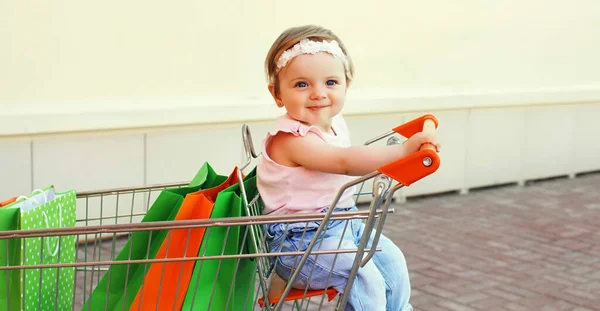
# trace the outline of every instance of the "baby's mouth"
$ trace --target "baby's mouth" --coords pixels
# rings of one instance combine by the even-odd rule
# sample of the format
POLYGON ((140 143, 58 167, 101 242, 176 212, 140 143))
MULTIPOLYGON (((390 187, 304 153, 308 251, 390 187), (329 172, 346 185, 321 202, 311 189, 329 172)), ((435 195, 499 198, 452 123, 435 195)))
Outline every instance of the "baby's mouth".
POLYGON ((314 106, 308 107, 309 110, 314 111, 318 111, 324 108, 326 108, 330 106, 328 105, 326 106, 314 106))

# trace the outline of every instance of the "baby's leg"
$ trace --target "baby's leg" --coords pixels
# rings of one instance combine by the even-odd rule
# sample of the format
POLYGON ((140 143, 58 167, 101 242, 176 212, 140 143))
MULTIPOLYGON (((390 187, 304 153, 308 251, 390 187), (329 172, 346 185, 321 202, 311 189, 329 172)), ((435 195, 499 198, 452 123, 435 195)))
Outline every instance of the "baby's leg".
MULTIPOLYGON (((323 289, 327 287, 333 287, 341 293, 344 292, 356 253, 342 253, 340 254, 331 254, 311 255, 301 269, 300 274, 293 284, 295 288, 323 289)), ((361 311, 375 311, 386 310, 386 286, 384 278, 372 260, 366 266, 358 269, 358 273, 348 296, 348 304, 353 307, 347 309, 361 311)), ((329 231, 324 239, 318 241, 314 249, 318 249, 321 242, 320 250, 328 250, 347 249, 356 250, 356 245, 349 227, 346 233, 347 238, 343 240, 340 236, 332 235, 329 231)), ((301 256, 281 256, 277 261, 277 273, 285 280, 289 280, 293 272, 292 267, 297 267, 301 256)), ((287 235, 283 243, 281 252, 304 250, 310 241, 300 240, 301 234, 287 235)))
MULTIPOLYGON (((412 306, 410 306, 409 301, 411 293, 411 288, 406 260, 401 250, 388 238, 382 234, 379 239, 377 248, 381 248, 381 251, 375 253, 370 262, 374 262, 384 279, 386 286, 387 310, 395 310, 407 311, 412 310, 412 306)), ((376 231, 373 230, 367 247, 370 248, 376 231)), ((364 224, 362 224, 358 233, 357 239, 361 237, 364 231, 364 224)))

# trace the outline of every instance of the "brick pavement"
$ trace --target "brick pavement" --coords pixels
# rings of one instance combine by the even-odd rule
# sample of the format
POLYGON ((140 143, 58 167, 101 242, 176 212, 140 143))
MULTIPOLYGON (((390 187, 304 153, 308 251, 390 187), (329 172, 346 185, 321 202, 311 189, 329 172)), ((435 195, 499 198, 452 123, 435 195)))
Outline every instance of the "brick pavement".
POLYGON ((523 187, 511 186, 475 191, 467 195, 448 195, 411 199, 406 204, 395 204, 396 212, 387 219, 385 231, 406 254, 413 289, 412 303, 416 310, 515 310, 600 310, 600 174, 589 174, 571 180, 565 179, 535 182, 523 187))

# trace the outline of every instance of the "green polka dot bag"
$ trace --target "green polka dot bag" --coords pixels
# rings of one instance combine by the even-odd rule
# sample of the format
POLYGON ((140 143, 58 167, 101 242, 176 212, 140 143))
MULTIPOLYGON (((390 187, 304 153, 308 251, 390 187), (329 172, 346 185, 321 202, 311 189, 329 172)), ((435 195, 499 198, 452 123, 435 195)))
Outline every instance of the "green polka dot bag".
MULTIPOLYGON (((42 268, 22 269, 20 273, 20 310, 73 310, 74 280, 74 267, 64 267, 62 268, 42 268)), ((14 203, 3 208, 20 208, 20 230, 47 229, 69 227, 74 227, 76 222, 76 191, 69 191, 61 193, 56 193, 54 187, 50 186, 41 190, 35 190, 30 197, 21 197, 14 203)), ((76 236, 49 236, 43 238, 39 237, 27 238, 21 241, 20 257, 22 266, 56 264, 67 264, 75 262, 76 250, 76 236)))

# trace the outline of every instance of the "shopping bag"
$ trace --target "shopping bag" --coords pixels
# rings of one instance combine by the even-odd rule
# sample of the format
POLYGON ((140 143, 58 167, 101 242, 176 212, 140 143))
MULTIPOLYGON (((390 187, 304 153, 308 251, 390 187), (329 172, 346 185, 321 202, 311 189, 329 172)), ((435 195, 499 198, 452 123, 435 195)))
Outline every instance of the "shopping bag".
MULTIPOLYGON (((74 267, 65 267, 61 268, 25 269, 20 271, 20 289, 22 294, 20 302, 23 310, 72 310, 74 289, 74 267)), ((54 186, 49 186, 30 197, 6 206, 2 209, 14 209, 20 211, 20 218, 19 229, 26 230, 74 227, 76 222, 76 195, 74 190, 56 194, 54 186)), ((22 266, 54 264, 71 264, 75 262, 76 251, 75 236, 56 236, 54 237, 35 237, 23 239, 20 252, 22 266)))
POLYGON ((11 198, 10 198, 2 202, 0 202, 0 207, 3 207, 12 203, 16 201, 17 197, 13 197, 11 198))
MULTIPOLYGON (((186 294, 195 263, 194 261, 176 261, 165 263, 155 263, 151 265, 142 286, 129 310, 133 311, 142 310, 180 310, 186 294)), ((210 217, 218 193, 223 190, 238 182, 237 168, 235 168, 226 181, 215 187, 189 194, 185 198, 175 220, 206 219, 210 217)), ((196 257, 205 232, 205 228, 196 228, 194 229, 179 229, 170 231, 155 257, 156 259, 173 258, 196 257)))
MULTIPOLYGON (((181 310, 194 310, 201 311, 212 310, 216 311, 231 310, 253 310, 255 285, 254 276, 256 265, 256 258, 232 258, 221 260, 222 259, 201 260, 196 263, 184 304, 181 310)), ((253 253, 250 231, 246 231, 246 226, 213 226, 204 236, 199 252, 199 256, 235 255, 253 253)), ((240 186, 236 184, 219 193, 211 215, 211 219, 219 218, 247 216, 244 202, 240 195, 240 186)), ((249 202, 257 195, 255 169, 243 181, 249 202)))
MULTIPOLYGON (((137 293, 150 266, 146 264, 124 264, 120 265, 112 265, 102 278, 81 310, 103 311, 108 310, 128 310, 135 298, 137 293)), ((176 216, 186 195, 197 191, 203 188, 205 184, 213 185, 222 183, 228 177, 217 175, 209 164, 205 163, 187 187, 168 189, 162 191, 143 218, 141 222, 173 221, 176 216)), ((124 247, 114 260, 116 261, 151 259, 155 257, 167 234, 168 229, 158 231, 139 231, 133 232, 124 247)))
MULTIPOLYGON (((0 311, 20 310, 21 299, 20 280, 20 270, 0 270, 0 311)), ((11 266, 19 266, 21 261, 21 240, 16 237, 11 239, 0 239, 0 266, 6 267, 11 266)), ((18 209, 4 208, 0 208, 0 231, 18 230, 20 222, 20 213, 18 209)))

